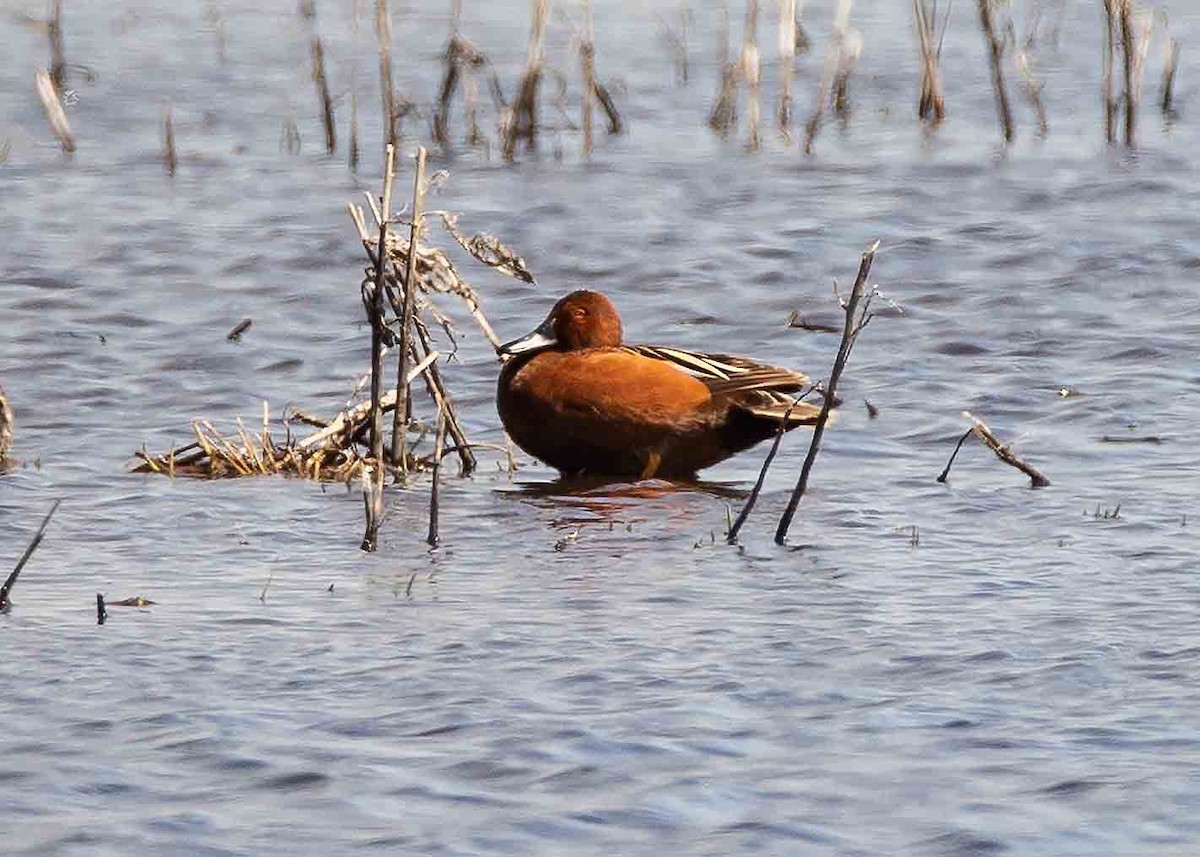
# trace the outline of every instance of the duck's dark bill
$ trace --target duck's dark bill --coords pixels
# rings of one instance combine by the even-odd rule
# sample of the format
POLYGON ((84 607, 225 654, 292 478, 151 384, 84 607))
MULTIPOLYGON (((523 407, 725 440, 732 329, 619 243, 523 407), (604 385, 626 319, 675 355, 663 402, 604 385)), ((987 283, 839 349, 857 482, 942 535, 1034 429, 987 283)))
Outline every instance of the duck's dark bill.
POLYGON ((554 332, 554 319, 550 317, 531 333, 523 337, 501 345, 497 349, 497 353, 501 355, 513 355, 542 349, 554 346, 557 342, 554 332))

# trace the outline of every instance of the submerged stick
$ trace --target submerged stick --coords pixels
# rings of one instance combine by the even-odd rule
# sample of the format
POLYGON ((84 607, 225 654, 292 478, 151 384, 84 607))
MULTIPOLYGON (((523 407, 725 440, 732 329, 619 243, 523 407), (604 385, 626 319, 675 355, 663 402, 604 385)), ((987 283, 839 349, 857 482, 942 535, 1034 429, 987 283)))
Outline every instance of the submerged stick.
POLYGON ((1105 139, 1110 145, 1116 143, 1116 120, 1118 109, 1118 104, 1115 93, 1114 72, 1117 40, 1116 5, 1121 0, 1104 0, 1105 22, 1105 30, 1104 51, 1102 61, 1102 96, 1104 104, 1104 119, 1105 139))
POLYGON ((107 612, 104 597, 102 593, 96 593, 97 625, 105 625, 107 618, 107 612))
POLYGON ((1003 74, 1003 66, 1004 40, 997 30, 993 17, 993 4, 996 0, 978 0, 980 23, 988 45, 992 80, 1003 137, 1006 143, 1011 143, 1014 138, 1014 124, 1003 74))
POLYGON ((1137 104, 1135 80, 1136 57, 1135 53, 1132 16, 1132 0, 1117 0, 1119 33, 1123 59, 1124 95, 1124 142, 1126 147, 1133 147, 1136 128, 1136 108, 1137 104))
MULTIPOLYGON (((417 286, 417 265, 419 238, 423 219, 426 152, 425 147, 419 147, 417 152, 408 256, 404 281, 403 308, 399 336, 399 348, 397 386, 397 406, 393 414, 391 453, 392 459, 400 465, 402 475, 407 478, 408 469, 407 454, 407 430, 409 405, 408 364, 417 286)), ((387 244, 381 239, 379 246, 383 249, 387 244)))
POLYGON ((47 527, 62 500, 56 499, 47 513, 29 545, 28 545, 13 571, 7 578, 0 588, 0 612, 6 612, 11 606, 10 593, 20 573, 43 539, 47 527))
POLYGON ((365 552, 375 552, 377 548, 377 536, 382 516, 382 492, 383 467, 378 462, 376 467, 368 464, 363 467, 361 477, 361 484, 364 504, 365 524, 364 535, 359 548, 365 552))
POLYGON ((549 0, 533 0, 533 20, 525 65, 517 95, 511 107, 507 109, 502 135, 502 155, 505 161, 513 161, 518 140, 523 140, 530 151, 536 148, 537 126, 537 95, 542 72, 542 44, 549 11, 549 0))
POLYGON ((858 335, 873 316, 867 313, 870 301, 870 295, 863 301, 867 280, 874 257, 880 242, 876 241, 862 256, 857 276, 853 288, 844 308, 845 320, 839 349, 831 370, 821 409, 814 427, 812 439, 798 479, 776 531, 775 544, 783 545, 798 506, 806 490, 810 473, 815 461, 829 416, 836 400, 836 389, 848 358, 858 335), (860 303, 864 310, 859 312, 860 303))

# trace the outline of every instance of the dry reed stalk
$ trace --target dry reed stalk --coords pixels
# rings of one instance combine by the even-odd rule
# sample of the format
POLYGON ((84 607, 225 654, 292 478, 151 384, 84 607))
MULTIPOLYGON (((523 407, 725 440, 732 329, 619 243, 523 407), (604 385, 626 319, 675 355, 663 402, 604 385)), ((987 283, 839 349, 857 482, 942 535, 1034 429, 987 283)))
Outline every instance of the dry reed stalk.
POLYGON ((11 463, 11 453, 14 435, 14 419, 12 410, 2 388, 0 388, 0 474, 5 471, 11 463))
POLYGON ((692 15, 688 5, 688 0, 679 0, 676 25, 669 24, 662 16, 656 15, 659 40, 672 55, 674 60, 675 80, 677 85, 688 85, 690 77, 690 66, 688 41, 692 15))
MULTIPOLYGON (((165 169, 168 175, 173 176, 177 173, 178 162, 173 121, 173 106, 169 100, 164 103, 162 114, 162 156, 165 169)), ((235 338, 231 332, 228 338, 235 338)))
POLYGON ((1018 71, 1022 77, 1026 97, 1035 111, 1038 123, 1038 135, 1044 139, 1048 134, 1048 119, 1042 96, 1044 85, 1034 74, 1027 52, 1019 49, 1014 55, 1014 62, 1018 71))
POLYGON ((51 7, 51 15, 47 25, 47 31, 51 55, 50 78, 54 85, 56 91, 62 92, 66 84, 66 65, 63 48, 62 7, 62 0, 52 0, 51 7))
POLYGON ((582 0, 583 8, 584 24, 579 46, 582 84, 581 121, 583 140, 583 149, 585 157, 591 154, 593 146, 593 124, 594 98, 596 89, 594 27, 590 0, 582 0))
POLYGON ((542 72, 542 45, 549 12, 550 0, 533 0, 533 20, 527 52, 527 57, 517 95, 512 105, 504 111, 501 133, 502 141, 502 155, 505 161, 513 161, 518 142, 523 140, 528 150, 536 150, 537 124, 537 95, 542 72))
MULTIPOLYGON (((941 82, 939 65, 941 48, 941 39, 937 32, 937 15, 936 0, 913 0, 914 17, 922 66, 918 112, 919 118, 936 126, 945 119, 944 94, 941 82)), ((942 27, 943 34, 950 15, 948 8, 942 27)))
POLYGON ((1118 111, 1118 102, 1116 96, 1114 78, 1115 59, 1117 50, 1117 4, 1122 0, 1104 0, 1105 22, 1105 40, 1102 61, 1102 96, 1104 104, 1104 119, 1105 139, 1110 145, 1116 143, 1116 122, 1118 111))
POLYGON ((333 104, 325 69, 323 44, 319 37, 314 36, 311 43, 312 65, 312 76, 316 86, 322 112, 322 117, 327 153, 331 155, 336 152, 336 128, 333 109, 333 104))
POLYGON ((0 613, 7 613, 11 608, 10 593, 22 570, 42 541, 47 527, 50 521, 60 504, 62 500, 56 499, 41 523, 33 538, 18 561, 14 569, 8 576, 4 583, 0 588, 0 613))
POLYGON ((835 87, 840 82, 843 102, 845 84, 848 79, 849 71, 842 72, 847 65, 852 69, 854 62, 857 58, 857 51, 861 49, 861 39, 856 46, 848 45, 849 29, 849 21, 853 0, 839 0, 837 11, 833 20, 831 43, 818 84, 817 94, 813 108, 805 128, 803 151, 806 155, 812 154, 815 139, 835 87), (854 50, 853 61, 846 58, 848 50, 854 50))
POLYGON ((997 28, 993 15, 995 0, 978 0, 980 23, 988 45, 991 73, 1003 137, 1006 143, 1011 143, 1014 138, 1014 123, 1003 74, 1003 55, 1005 47, 1005 41, 1001 30, 997 28))
POLYGON ((850 112, 850 103, 848 91, 849 80, 855 68, 862 51, 863 43, 861 34, 855 30, 847 30, 843 40, 833 84, 833 108, 835 113, 844 124, 849 120, 850 112))
POLYGON ((803 17, 805 0, 797 0, 795 11, 795 51, 798 53, 805 53, 809 51, 811 47, 811 42, 803 23, 803 17))
POLYGON ((778 71, 779 102, 777 113, 777 124, 780 132, 786 142, 791 143, 792 83, 795 73, 796 40, 797 28, 797 0, 778 0, 778 71))
POLYGON ((967 411, 963 411, 963 416, 972 421, 972 427, 961 437, 944 469, 937 479, 938 482, 946 483, 952 465, 960 449, 967 438, 974 435, 986 446, 993 451, 1000 460, 1026 474, 1031 480, 1031 487, 1037 488, 1050 485, 1050 481, 1039 471, 1016 456, 1011 449, 1011 445, 1003 444, 986 424, 967 411))
POLYGON ((433 116, 433 137, 444 150, 450 147, 449 120, 452 99, 461 82, 463 95, 465 120, 467 124, 466 141, 468 146, 486 145, 486 138, 478 125, 478 86, 474 73, 486 64, 486 58, 468 41, 460 35, 461 11, 461 0, 454 0, 450 38, 443 56, 445 70, 433 116))
POLYGON ((1164 67, 1160 103, 1160 109, 1163 115, 1168 118, 1173 118, 1176 113, 1173 106, 1174 92, 1174 83, 1177 71, 1179 58, 1179 44, 1177 40, 1168 36, 1165 46, 1164 67))
POLYGON ((708 125, 723 138, 727 136, 737 124, 737 110, 738 88, 742 72, 742 65, 729 59, 730 17, 728 0, 722 3, 721 25, 718 30, 718 59, 722 74, 719 92, 708 117, 708 125))
POLYGON ((798 480, 778 525, 775 536, 776 544, 783 545, 798 506, 806 490, 810 473, 815 461, 830 413, 836 402, 836 390, 850 353, 859 335, 874 316, 868 311, 875 292, 866 290, 868 275, 880 242, 876 241, 863 255, 853 288, 844 306, 845 320, 839 349, 829 376, 820 413, 814 426, 812 438, 798 480))
POLYGON ((359 548, 365 552, 375 552, 377 548, 377 537, 382 518, 383 470, 382 466, 365 464, 361 474, 361 483, 364 506, 365 526, 364 535, 359 548))
POLYGON ((1132 15, 1132 0, 1116 0, 1118 19, 1118 29, 1123 61, 1124 100, 1124 142, 1127 148, 1133 146, 1136 129, 1136 101, 1134 81, 1136 60, 1135 56, 1132 15))
POLYGON ((360 156, 357 91, 358 87, 359 65, 359 53, 361 0, 352 0, 351 10, 352 42, 354 49, 352 53, 350 75, 350 118, 348 166, 352 172, 357 172, 360 156))
POLYGON ((747 121, 748 125, 746 147, 747 151, 757 151, 761 144, 759 128, 761 119, 761 65, 757 39, 759 5, 757 0, 747 0, 747 6, 743 37, 743 45, 741 59, 741 76, 746 81, 747 91, 747 121))
POLYGON ((399 142, 397 130, 398 113, 393 82, 391 55, 392 47, 392 33, 388 0, 376 0, 376 8, 375 21, 380 69, 384 138, 385 145, 397 148, 399 142))
POLYGON ((429 527, 427 537, 427 542, 431 547, 436 548, 440 542, 439 531, 439 480, 441 464, 444 450, 447 422, 444 413, 439 409, 438 415, 431 480, 429 527))
MULTIPOLYGON (((410 405, 408 365, 417 287, 417 259, 419 255, 419 238, 422 226, 425 194, 426 149, 419 146, 416 158, 412 211, 409 241, 410 250, 405 270, 403 294, 403 307, 399 335, 397 387, 397 407, 393 414, 391 453, 393 461, 397 462, 405 479, 408 473, 407 432, 410 405)), ((386 247, 385 235, 381 234, 379 246, 386 247)))
MULTIPOLYGON (((383 351, 386 329, 384 321, 385 263, 385 255, 380 253, 375 270, 374 286, 366 302, 368 317, 372 330, 371 357, 371 423, 370 440, 371 456, 378 467, 383 465, 383 437, 380 406, 383 382, 383 351)), ((386 148, 384 181, 379 218, 379 229, 378 246, 386 248, 390 211, 390 204, 394 172, 395 147, 389 143, 386 148)))
POLYGON ((54 83, 50 74, 46 70, 38 68, 35 73, 35 80, 36 90, 40 99, 52 130, 57 138, 63 151, 69 154, 76 150, 76 144, 70 128, 60 96, 59 90, 54 83))

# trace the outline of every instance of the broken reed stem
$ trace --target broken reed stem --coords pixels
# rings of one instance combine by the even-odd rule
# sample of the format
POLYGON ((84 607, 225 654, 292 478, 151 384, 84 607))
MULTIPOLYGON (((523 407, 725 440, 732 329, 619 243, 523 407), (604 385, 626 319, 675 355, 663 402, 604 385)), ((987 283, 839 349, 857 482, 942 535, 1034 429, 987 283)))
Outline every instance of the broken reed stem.
POLYGON ((398 147, 398 137, 396 125, 397 118, 391 61, 392 37, 388 0, 376 0, 376 11, 375 20, 380 68, 384 137, 385 146, 398 147))
POLYGON ((53 0, 51 8, 51 16, 47 24, 47 31, 51 55, 50 78, 58 92, 62 92, 66 84, 66 65, 63 48, 62 9, 62 0, 53 0))
POLYGON ((383 375, 384 315, 384 303, 387 229, 389 219, 391 191, 394 178, 394 146, 387 144, 385 158, 385 174, 379 222, 379 252, 375 271, 374 288, 370 296, 368 314, 372 329, 371 414, 370 442, 372 458, 382 473, 383 441, 380 406, 382 393, 383 375))
MULTIPOLYGON (((1050 485, 1049 479, 1032 466, 1017 457, 1012 451, 1010 446, 1002 443, 985 423, 977 418, 968 411, 964 411, 962 415, 971 420, 972 424, 971 432, 1002 461, 1026 474, 1031 479, 1031 487, 1038 488, 1050 485)), ((950 469, 948 464, 946 472, 950 469)))
POLYGON ((791 143, 792 83, 795 73, 797 0, 778 0, 778 75, 779 97, 777 116, 777 122, 780 133, 786 142, 791 143))
POLYGON ((351 9, 352 23, 352 43, 355 49, 351 60, 350 101, 350 120, 348 166, 352 172, 357 172, 360 157, 357 95, 359 67, 360 0, 353 0, 351 9))
POLYGON ((741 74, 740 64, 729 60, 730 24, 730 16, 728 0, 724 0, 721 9, 721 21, 718 31, 718 60, 722 73, 720 88, 716 99, 708 117, 708 125, 723 138, 727 136, 736 124, 738 87, 741 74))
POLYGON ((1136 58, 1134 42, 1132 15, 1132 0, 1117 0, 1119 15, 1119 28, 1121 47, 1123 57, 1124 97, 1124 142, 1126 147, 1133 147, 1135 138, 1137 97, 1136 97, 1135 74, 1136 58))
POLYGON ((786 411, 773 440, 772 445, 764 461, 755 484, 746 502, 733 523, 729 528, 726 539, 727 544, 736 544, 741 529, 755 505, 765 482, 767 472, 777 453, 787 429, 787 421, 796 406, 816 388, 811 387, 793 401, 786 411))
POLYGON ((447 422, 444 413, 439 409, 435 440, 430 501, 429 529, 427 536, 427 542, 431 548, 436 548, 439 543, 439 479, 441 463, 444 451, 447 422))
POLYGON ((1043 138, 1047 137, 1049 129, 1047 113, 1041 96, 1045 85, 1038 80, 1033 71, 1028 54, 1024 51, 1018 51, 1014 56, 1014 62, 1023 80, 1026 97, 1035 111, 1038 123, 1038 135, 1043 138))
POLYGON ((327 154, 333 155, 336 151, 336 131, 333 107, 333 102, 326 75, 322 40, 314 35, 311 46, 312 60, 312 76, 317 88, 317 92, 321 107, 327 154))
MULTIPOLYGON (((845 102, 844 87, 850 71, 842 72, 849 61, 843 56, 848 52, 846 43, 851 9, 851 0, 839 0, 838 8, 833 22, 831 42, 819 82, 815 103, 805 128, 803 151, 805 155, 811 155, 816 137, 835 86, 841 91, 839 101, 845 102)), ((851 69, 853 60, 849 62, 851 69)))
POLYGON ((1003 74, 1004 39, 997 30, 992 13, 994 0, 978 0, 978 5, 981 27, 988 45, 992 80, 1003 137, 1006 143, 1011 143, 1014 138, 1014 125, 1003 74))
POLYGON ((13 413, 2 388, 0 388, 0 474, 7 468, 11 461, 10 457, 13 443, 14 431, 14 420, 13 413))
POLYGON ((591 153, 593 146, 593 125, 594 99, 596 87, 595 74, 595 57, 594 28, 591 4, 590 0, 583 0, 584 28, 579 49, 580 53, 582 84, 581 122, 583 139, 583 150, 585 157, 591 153))
POLYGON ((377 548, 377 538, 382 516, 382 487, 383 468, 381 463, 377 462, 375 467, 369 464, 364 465, 361 475, 361 482, 364 504, 365 526, 364 535, 359 548, 365 552, 375 552, 377 548))
POLYGON ((533 0, 533 20, 525 65, 517 95, 511 107, 506 110, 506 120, 503 124, 502 155, 505 161, 513 161, 518 140, 523 140, 528 150, 536 149, 537 123, 537 94, 542 71, 542 43, 549 11, 549 0, 533 0))
POLYGON ((1105 139, 1110 146, 1116 142, 1116 121, 1118 104, 1115 92, 1114 75, 1115 59, 1117 47, 1117 39, 1116 4, 1122 0, 1104 0, 1105 21, 1106 25, 1105 29, 1104 48, 1102 67, 1102 96, 1104 104, 1104 119, 1105 139))
POLYGON ((1178 66, 1179 54, 1179 44, 1176 39, 1168 37, 1165 49, 1164 67, 1160 108, 1163 115, 1169 118, 1173 117, 1175 113, 1173 106, 1174 84, 1178 66))
POLYGON ((748 126, 746 146, 747 151, 757 151, 761 144, 759 128, 761 117, 761 65, 757 39, 759 5, 757 0, 747 0, 747 7, 741 61, 741 72, 747 87, 747 120, 748 126))
POLYGON ((922 66, 918 112, 919 118, 936 126, 945 119, 944 96, 939 71, 940 47, 936 32, 936 6, 930 7, 925 0, 913 0, 914 18, 922 66))
POLYGON ((163 136, 162 153, 164 168, 169 176, 176 175, 178 162, 173 121, 173 106, 169 100, 164 103, 162 114, 162 132, 163 136))
POLYGON ((107 612, 104 598, 102 593, 96 593, 97 625, 105 625, 107 618, 107 612))
MULTIPOLYGON (((460 459, 461 474, 468 475, 475 470, 477 463, 472 447, 460 425, 436 361, 433 361, 422 374, 429 394, 437 406, 440 413, 444 415, 448 429, 460 459)), ((414 325, 421 347, 427 354, 432 353, 432 344, 426 327, 418 318, 414 325)))
POLYGON ((35 73, 35 86, 49 123, 63 151, 69 154, 76 150, 76 146, 60 96, 60 92, 54 83, 50 74, 45 69, 37 69, 35 73))
MULTIPOLYGON (((407 432, 409 403, 408 366, 415 301, 419 236, 422 224, 424 204, 426 151, 424 147, 419 147, 417 151, 409 245, 403 292, 403 309, 399 334, 399 348, 397 386, 397 407, 393 414, 391 453, 392 460, 398 463, 405 481, 408 475, 407 432)), ((386 255, 386 244, 380 240, 381 255, 386 255)))
POLYGON ((790 526, 801 499, 806 490, 810 473, 815 461, 829 416, 836 400, 836 388, 858 334, 870 320, 871 316, 859 311, 873 259, 880 244, 877 240, 862 256, 857 276, 853 288, 844 308, 845 320, 839 349, 830 373, 821 409, 814 427, 813 434, 799 477, 776 531, 775 542, 779 545, 785 544, 790 526))
POLYGON ((62 501, 56 498, 34 536, 22 555, 13 571, 7 578, 0 588, 0 612, 7 611, 11 605, 9 595, 20 573, 43 539, 47 526, 62 501))

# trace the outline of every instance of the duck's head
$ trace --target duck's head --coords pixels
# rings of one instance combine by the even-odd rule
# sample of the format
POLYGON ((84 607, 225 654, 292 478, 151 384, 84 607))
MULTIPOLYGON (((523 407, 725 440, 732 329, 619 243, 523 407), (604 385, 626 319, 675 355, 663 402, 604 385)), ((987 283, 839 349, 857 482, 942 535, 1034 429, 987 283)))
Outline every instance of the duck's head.
POLYGON ((622 342, 622 327, 619 315, 613 303, 603 294, 587 290, 579 290, 566 295, 557 302, 541 325, 528 335, 500 346, 497 350, 500 355, 512 355, 551 348, 568 351, 595 348, 616 348, 622 342))

